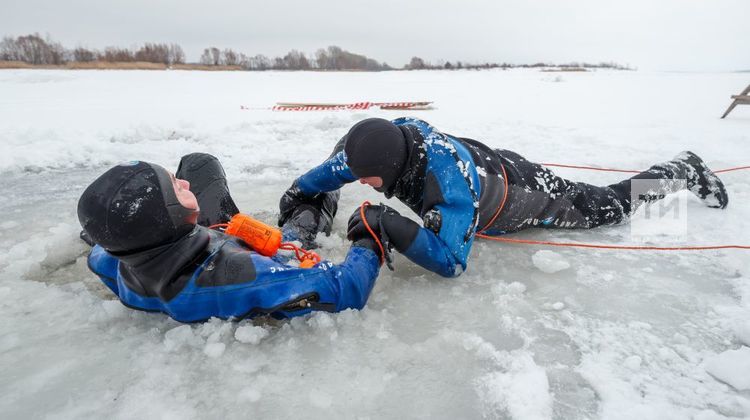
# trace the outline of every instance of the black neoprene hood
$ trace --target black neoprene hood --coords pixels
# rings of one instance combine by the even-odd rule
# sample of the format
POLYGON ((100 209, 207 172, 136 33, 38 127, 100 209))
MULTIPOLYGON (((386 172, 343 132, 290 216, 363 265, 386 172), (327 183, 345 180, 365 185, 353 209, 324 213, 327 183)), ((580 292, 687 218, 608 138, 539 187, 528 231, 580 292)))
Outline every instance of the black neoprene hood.
POLYGON ((84 192, 78 201, 78 215, 80 224, 94 242, 100 245, 110 252, 121 253, 135 252, 175 241, 193 230, 194 224, 191 220, 196 211, 182 206, 177 199, 169 172, 159 165, 140 161, 134 161, 115 166, 96 179, 84 192))
POLYGON ((360 178, 372 176, 377 176, 383 178, 383 185, 376 189, 382 192, 387 191, 396 181, 403 172, 408 155, 407 142, 401 130, 394 124, 387 120, 379 118, 369 118, 359 122, 352 127, 347 134, 344 148, 347 164, 354 175, 360 178))

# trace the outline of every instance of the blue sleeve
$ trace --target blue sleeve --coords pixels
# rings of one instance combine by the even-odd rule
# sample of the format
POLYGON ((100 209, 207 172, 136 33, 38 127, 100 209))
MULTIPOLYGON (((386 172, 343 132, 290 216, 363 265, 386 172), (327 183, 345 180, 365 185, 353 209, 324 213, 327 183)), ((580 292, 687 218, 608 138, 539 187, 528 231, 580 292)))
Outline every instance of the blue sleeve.
POLYGON ((465 180, 454 173, 455 162, 451 162, 447 169, 435 174, 437 179, 442 181, 440 186, 443 199, 443 203, 433 206, 439 212, 441 219, 440 229, 437 234, 431 230, 421 227, 411 244, 403 254, 412 261, 444 277, 454 277, 459 275, 466 269, 468 256, 473 244, 475 229, 475 201, 468 188, 465 180))
POLYGON ((357 177, 354 176, 346 163, 345 153, 340 151, 317 167, 313 168, 303 175, 298 178, 296 182, 301 191, 307 195, 313 195, 322 192, 328 192, 337 190, 346 184, 357 180, 357 177))
POLYGON ((442 220, 440 231, 437 235, 431 230, 421 227, 413 241, 404 253, 409 259, 419 265, 444 277, 454 277, 459 275, 466 269, 468 256, 473 243, 474 235, 473 215, 475 207, 464 200, 459 200, 451 204, 442 204, 435 206, 440 212, 442 220))
POLYGON ((450 250, 442 240, 430 230, 421 227, 411 245, 403 254, 413 262, 423 267, 444 277, 454 277, 462 273, 457 268, 457 262, 450 250))
POLYGON ((267 314, 280 318, 304 315, 314 310, 339 311, 350 308, 361 309, 365 305, 379 272, 379 259, 373 251, 358 247, 352 247, 343 263, 336 265, 325 261, 310 269, 303 269, 282 264, 275 260, 249 251, 243 254, 247 261, 253 261, 256 277, 245 282, 213 286, 199 285, 197 280, 202 272, 212 265, 212 258, 207 259, 197 270, 181 292, 171 300, 165 302, 156 297, 142 296, 129 289, 118 272, 118 260, 99 247, 95 247, 89 257, 89 267, 120 299, 126 306, 147 311, 162 312, 181 322, 197 322, 213 317, 225 319, 250 317, 267 314), (289 304, 305 299, 312 302, 309 307, 291 310, 289 304))
MULTIPOLYGON (((325 261, 310 269, 303 269, 278 263, 272 259, 252 253, 252 257, 257 275, 256 279, 245 284, 215 287, 210 291, 203 289, 202 293, 213 292, 210 300, 215 312, 208 315, 223 318, 253 316, 263 314, 269 314, 277 318, 300 316, 315 310, 335 312, 350 308, 359 309, 364 308, 379 271, 379 259, 373 251, 364 248, 352 247, 343 263, 336 265, 325 261), (312 302, 308 308, 290 309, 289 304, 305 299, 312 302)), ((188 311, 195 311, 197 302, 193 301, 189 303, 188 311)), ((181 294, 191 294, 191 290, 187 290, 181 294)))
POLYGON ((380 260, 373 251, 362 247, 352 247, 348 253, 343 263, 336 265, 323 262, 311 270, 306 270, 305 275, 310 277, 313 283, 317 284, 321 302, 332 302, 336 312, 348 309, 362 309, 366 304, 379 272, 380 260))

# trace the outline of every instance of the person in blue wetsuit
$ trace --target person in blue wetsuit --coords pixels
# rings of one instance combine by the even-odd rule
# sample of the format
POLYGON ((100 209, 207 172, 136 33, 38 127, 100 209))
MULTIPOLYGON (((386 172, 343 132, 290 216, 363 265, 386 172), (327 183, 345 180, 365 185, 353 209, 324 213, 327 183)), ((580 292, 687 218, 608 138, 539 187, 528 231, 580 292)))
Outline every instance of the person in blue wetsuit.
MULTIPOLYGON (((83 229, 81 237, 94 246, 88 258, 89 268, 116 294, 124 305, 138 310, 162 312, 181 322, 195 322, 211 318, 236 319, 264 315, 280 318, 302 315, 314 310, 334 312, 350 308, 360 309, 365 305, 379 271, 380 261, 379 249, 369 233, 355 239, 343 263, 337 265, 324 261, 307 270, 289 265, 279 257, 265 257, 255 252, 239 239, 206 227, 228 221, 238 210, 229 193, 223 169, 216 158, 208 154, 195 153, 183 157, 176 175, 159 166, 146 162, 132 162, 113 167, 93 182, 82 195, 78 204, 78 216, 83 229)), ((291 217, 300 226, 313 216, 303 205, 291 217)))
MULTIPOLYGON (((330 221, 335 213, 338 190, 345 184, 358 180, 373 187, 388 198, 397 197, 422 219, 421 226, 385 205, 367 207, 365 214, 366 223, 376 231, 388 248, 393 247, 418 265, 446 277, 458 276, 467 266, 467 259, 476 234, 499 235, 533 227, 558 228, 588 228, 622 222, 642 203, 662 198, 668 193, 687 188, 711 207, 725 208, 729 199, 721 180, 692 152, 683 152, 670 161, 659 164, 629 179, 607 186, 597 186, 563 179, 541 165, 528 161, 513 151, 491 148, 478 141, 442 133, 424 121, 411 118, 401 118, 391 121, 378 118, 370 118, 359 122, 340 140, 327 160, 296 179, 280 200, 279 225, 290 231, 295 231, 311 245, 316 233, 330 229, 330 221), (632 198, 631 180, 659 180, 656 188, 632 198), (315 217, 295 218, 302 208, 315 217), (678 179, 685 182, 664 182, 678 179)), ((367 230, 358 208, 349 220, 349 238, 361 237, 367 230)))

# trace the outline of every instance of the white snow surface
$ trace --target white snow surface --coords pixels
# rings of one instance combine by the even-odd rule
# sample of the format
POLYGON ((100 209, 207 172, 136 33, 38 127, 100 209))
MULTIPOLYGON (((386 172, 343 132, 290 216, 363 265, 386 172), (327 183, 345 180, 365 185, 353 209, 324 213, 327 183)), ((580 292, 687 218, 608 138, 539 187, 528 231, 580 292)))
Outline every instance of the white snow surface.
POLYGON ((744 346, 735 350, 728 350, 708 360, 706 368, 711 375, 739 390, 750 390, 750 348, 744 346))
MULTIPOLYGON (((306 418, 703 419, 750 417, 750 394, 743 378, 738 389, 717 370, 746 372, 747 345, 750 314, 750 253, 736 250, 678 253, 561 249, 553 251, 571 267, 554 273, 540 272, 531 260, 542 248, 476 240, 466 272, 455 280, 437 277, 397 255, 394 273, 382 270, 365 310, 315 314, 289 321, 220 321, 181 325, 163 315, 125 309, 86 268, 87 247, 77 238, 76 200, 87 184, 111 165, 126 160, 147 160, 175 169, 181 155, 199 150, 217 155, 226 167, 235 200, 243 211, 273 223, 279 197, 295 177, 324 159, 349 126, 364 117, 416 116, 449 133, 475 138, 492 146, 513 150, 533 161, 638 168, 669 159, 682 150, 693 150, 715 168, 750 164, 750 107, 738 107, 725 121, 718 118, 749 78, 743 73, 699 73, 599 72, 551 74, 528 70, 496 71, 345 73, 289 72, 75 71, 0 70, 0 215, 0 418, 197 418, 306 418), (275 113, 267 110, 240 110, 240 106, 267 107, 278 101, 354 102, 434 100, 437 110, 404 113, 391 111, 275 113)), ((689 196, 689 227, 682 244, 750 243, 750 184, 748 171, 722 174, 731 199, 727 210, 710 209, 689 196)), ((359 184, 344 188, 332 237, 321 240, 322 255, 340 262, 349 247, 344 235, 348 216, 362 200, 383 201, 382 196, 359 184)), ((531 239, 604 243, 633 243, 627 224, 587 231, 533 229, 517 236, 531 239)), ((620 181, 621 174, 557 169, 559 175, 600 185, 620 181)), ((410 214, 402 204, 389 200, 401 213, 410 214)))

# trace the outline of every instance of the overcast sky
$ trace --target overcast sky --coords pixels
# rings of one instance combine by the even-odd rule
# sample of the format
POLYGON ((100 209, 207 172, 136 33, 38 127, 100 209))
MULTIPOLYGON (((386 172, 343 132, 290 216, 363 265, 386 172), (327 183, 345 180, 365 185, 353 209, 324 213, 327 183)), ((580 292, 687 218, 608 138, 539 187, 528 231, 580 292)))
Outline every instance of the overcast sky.
POLYGON ((517 63, 586 61, 590 62, 611 61, 653 70, 750 70, 750 0, 384 0, 374 1, 352 0, 271 0, 267 1, 237 0, 0 0, 0 35, 19 35, 33 32, 46 33, 69 48, 80 45, 96 48, 114 45, 131 47, 143 42, 174 42, 182 45, 190 61, 197 61, 203 48, 209 46, 230 47, 250 55, 261 53, 271 56, 282 55, 292 48, 311 53, 321 46, 336 45, 399 67, 416 54, 432 62, 439 60, 488 61, 517 63))

